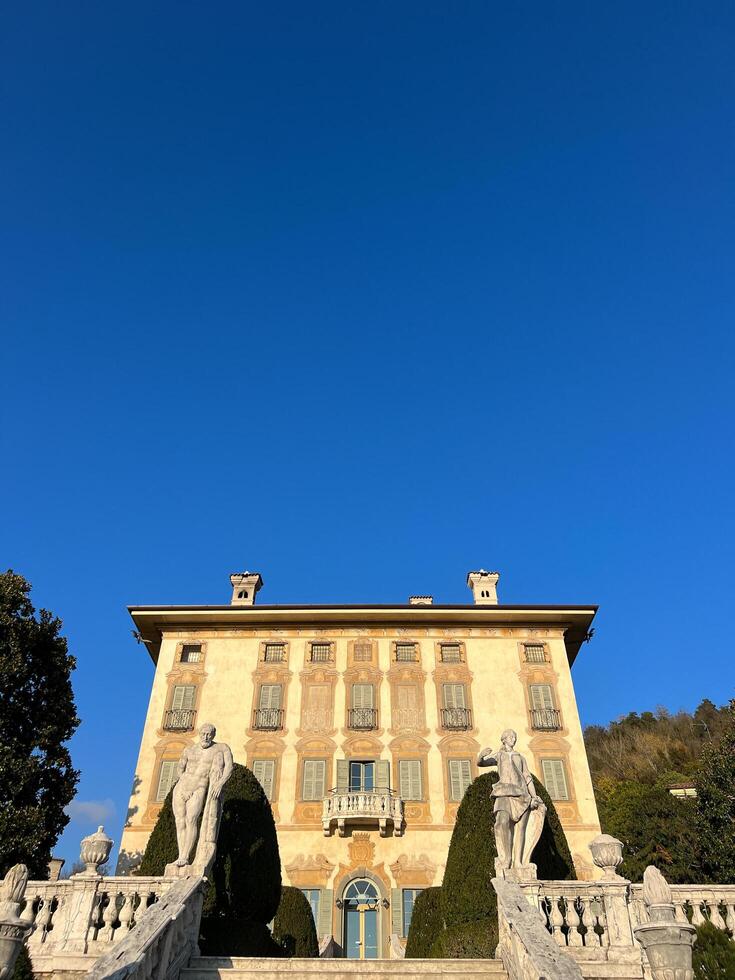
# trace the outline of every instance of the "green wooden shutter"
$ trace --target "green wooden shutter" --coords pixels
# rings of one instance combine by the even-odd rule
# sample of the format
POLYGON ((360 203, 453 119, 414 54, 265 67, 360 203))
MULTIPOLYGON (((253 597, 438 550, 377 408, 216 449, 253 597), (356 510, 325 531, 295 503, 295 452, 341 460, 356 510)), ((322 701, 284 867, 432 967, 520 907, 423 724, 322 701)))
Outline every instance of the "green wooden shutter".
POLYGON ((317 924, 318 937, 332 936, 332 915, 334 900, 332 889, 321 889, 319 901, 319 921, 317 924))
POLYGON ((341 792, 347 792, 349 785, 349 761, 345 759, 337 759, 337 789, 341 792))
POLYGON ((372 684, 354 684, 352 687, 352 706, 354 709, 365 708, 374 708, 374 688, 372 684))
POLYGON ((466 708, 465 687, 461 684, 444 684, 442 688, 444 707, 449 709, 456 708, 466 708))
POLYGON ((196 691, 195 685, 176 685, 174 688, 172 702, 171 706, 173 710, 184 710, 193 709, 195 701, 196 691))
POLYGON ((279 709, 281 706, 282 685, 262 685, 260 689, 259 700, 259 709, 279 709))
POLYGON ((375 781, 376 789, 381 790, 387 790, 390 786, 390 762, 387 760, 376 760, 376 777, 375 781))
POLYGON ((275 764, 274 760, 259 760, 257 759, 253 761, 253 773, 263 789, 268 800, 272 799, 274 780, 275 764))
POLYGON ((554 704, 551 685, 545 684, 532 684, 530 687, 531 700, 533 709, 541 710, 554 708, 554 704))
POLYGON ((401 760, 399 763, 399 771, 400 793, 401 798, 405 800, 422 800, 422 785, 421 760, 401 760))
POLYGON ((453 759, 449 761, 449 773, 450 799, 454 801, 461 801, 467 788, 471 781, 471 767, 470 760, 464 759, 453 759))
POLYGON ((397 888, 391 888, 391 933, 399 936, 403 936, 402 919, 402 896, 401 889, 397 888))
POLYGON ((325 769, 326 765, 325 760, 311 760, 309 759, 304 761, 303 775, 303 800, 322 800, 325 794, 325 769))
POLYGON ((161 763, 158 786, 156 796, 157 802, 163 802, 177 778, 178 772, 178 760, 166 760, 161 763))
POLYGON ((542 769, 545 788, 553 800, 567 800, 569 797, 563 760, 559 759, 544 759, 542 762, 542 769))

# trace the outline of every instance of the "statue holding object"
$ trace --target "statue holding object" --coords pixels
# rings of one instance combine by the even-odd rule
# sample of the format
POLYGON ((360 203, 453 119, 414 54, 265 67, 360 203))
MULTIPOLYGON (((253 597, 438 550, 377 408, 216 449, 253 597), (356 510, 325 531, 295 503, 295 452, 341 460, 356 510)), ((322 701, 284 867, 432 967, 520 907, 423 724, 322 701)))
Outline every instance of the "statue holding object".
POLYGON ((179 854, 176 861, 166 866, 165 874, 180 877, 196 874, 206 875, 214 861, 222 807, 222 791, 233 770, 233 759, 229 745, 214 742, 216 730, 213 724, 203 724, 199 731, 199 743, 189 746, 182 754, 178 768, 178 779, 173 790, 172 803, 175 820, 179 854), (201 825, 194 861, 190 864, 191 854, 197 834, 197 825, 201 814, 201 825))
POLYGON ((517 739, 516 731, 508 729, 501 734, 501 748, 496 751, 486 748, 479 753, 477 767, 497 766, 499 779, 492 789, 495 816, 494 831, 498 856, 496 863, 496 874, 501 877, 522 881, 536 878, 536 867, 531 862, 531 857, 542 833, 547 808, 538 795, 524 756, 514 750, 517 739))

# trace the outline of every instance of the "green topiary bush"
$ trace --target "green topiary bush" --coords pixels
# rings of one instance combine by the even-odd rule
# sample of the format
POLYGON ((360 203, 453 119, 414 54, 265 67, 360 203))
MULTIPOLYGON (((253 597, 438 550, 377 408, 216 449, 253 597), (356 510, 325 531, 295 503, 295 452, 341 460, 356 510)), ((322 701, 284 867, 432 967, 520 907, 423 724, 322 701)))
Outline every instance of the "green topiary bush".
POLYGON ((406 958, 426 958, 430 956, 432 947, 439 933, 443 932, 444 924, 441 909, 441 887, 432 887, 424 890, 417 896, 413 909, 405 954, 406 958))
POLYGON ((287 957, 318 957, 319 951, 315 924, 309 902, 301 890, 294 887, 286 886, 281 888, 281 900, 274 921, 272 933, 274 941, 282 946, 287 957))
POLYGON ((696 927, 697 934, 693 952, 693 967, 695 980, 735 980, 735 941, 729 938, 726 932, 717 928, 709 922, 696 927))
POLYGON ((432 958, 451 959, 490 959, 494 957, 498 941, 498 926, 497 915, 467 923, 452 926, 438 933, 429 954, 432 958))
POLYGON ((34 980, 31 960, 25 943, 21 948, 15 964, 12 980, 34 980))
MULTIPOLYGON (((251 944, 261 950, 267 947, 270 935, 265 927, 275 916, 280 902, 281 890, 280 860, 276 831, 270 804, 254 774, 244 766, 235 764, 230 778, 223 789, 223 808, 215 861, 204 903, 200 939, 200 945, 204 955, 282 955, 282 950, 271 941, 271 952, 248 952, 251 944)), ((141 874, 160 875, 177 856, 176 831, 172 808, 172 791, 167 797, 150 838, 139 869, 141 874)))

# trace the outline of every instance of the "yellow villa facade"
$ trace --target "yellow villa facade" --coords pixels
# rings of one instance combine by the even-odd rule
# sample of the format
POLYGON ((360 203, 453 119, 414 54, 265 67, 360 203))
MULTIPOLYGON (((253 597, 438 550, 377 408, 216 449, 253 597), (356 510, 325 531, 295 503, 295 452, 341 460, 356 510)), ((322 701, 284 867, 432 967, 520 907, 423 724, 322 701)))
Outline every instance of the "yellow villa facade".
POLYGON ((217 725, 217 739, 230 745, 235 761, 251 767, 270 799, 277 827, 284 883, 304 889, 312 906, 321 942, 333 937, 336 955, 389 956, 405 939, 414 899, 421 889, 440 884, 458 805, 468 784, 477 775, 476 758, 482 747, 498 748, 502 730, 513 727, 518 735, 518 747, 555 802, 580 878, 596 876, 587 845, 600 830, 570 669, 590 629, 596 606, 510 606, 497 603, 498 573, 478 571, 467 576, 474 602, 464 605, 440 605, 423 595, 397 605, 264 605, 254 602, 263 580, 256 572, 231 575, 232 599, 227 606, 139 606, 129 609, 140 637, 156 667, 120 852, 118 872, 130 871, 139 860, 177 770, 178 759, 204 721, 217 725))

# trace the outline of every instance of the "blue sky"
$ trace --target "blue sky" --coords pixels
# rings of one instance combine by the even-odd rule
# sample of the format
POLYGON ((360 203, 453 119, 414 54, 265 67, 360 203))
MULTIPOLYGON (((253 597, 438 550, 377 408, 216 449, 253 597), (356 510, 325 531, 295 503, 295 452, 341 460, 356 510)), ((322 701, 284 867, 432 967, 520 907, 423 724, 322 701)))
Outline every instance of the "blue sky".
POLYGON ((464 574, 479 566, 499 569, 501 602, 600 603, 596 636, 580 657, 574 675, 584 722, 604 722, 632 709, 694 707, 705 695, 720 704, 732 696, 733 415, 735 7, 728 3, 521 3, 116 4, 39 2, 6 6, 0 40, 3 139, 0 221, 3 394, 0 560, 33 581, 33 600, 60 615, 78 664, 74 684, 83 722, 71 746, 82 777, 72 823, 57 850, 71 862, 79 839, 101 818, 118 841, 152 674, 147 655, 132 639, 126 604, 227 602, 229 572, 252 567, 264 574, 263 602, 402 601, 411 593, 432 592, 438 602, 470 601, 464 574))

